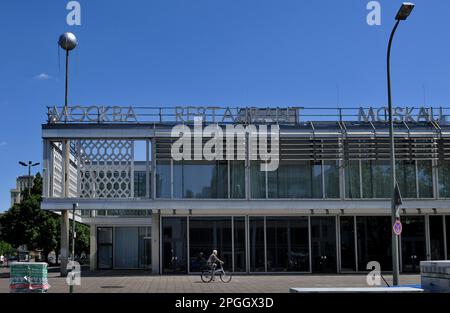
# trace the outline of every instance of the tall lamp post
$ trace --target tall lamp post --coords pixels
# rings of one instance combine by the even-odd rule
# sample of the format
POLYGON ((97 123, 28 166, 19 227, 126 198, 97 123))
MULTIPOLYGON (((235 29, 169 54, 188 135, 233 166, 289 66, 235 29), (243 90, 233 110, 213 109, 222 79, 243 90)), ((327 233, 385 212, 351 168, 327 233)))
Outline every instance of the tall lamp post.
POLYGON ((27 163, 20 161, 19 160, 19 164, 25 167, 28 167, 28 182, 29 180, 28 187, 28 195, 32 194, 31 193, 31 187, 32 183, 31 178, 31 168, 37 166, 41 164, 39 163, 34 163, 31 161, 30 161, 27 163))
MULTIPOLYGON (((65 120, 66 124, 68 120, 68 86, 69 64, 69 51, 74 50, 78 43, 74 33, 66 32, 59 37, 58 43, 61 48, 66 51, 65 95, 65 103, 64 108, 65 120)), ((67 269, 69 249, 69 214, 68 210, 63 210, 61 213, 61 263, 60 272, 61 276, 67 276, 67 269)), ((64 162, 64 197, 69 198, 69 185, 70 163, 70 143, 68 140, 64 140, 63 148, 64 162)))
MULTIPOLYGON (((397 210, 397 190, 398 188, 396 180, 395 147, 394 135, 393 114, 391 91, 390 62, 391 48, 393 39, 400 22, 406 20, 411 13, 415 6, 413 3, 405 2, 400 8, 395 18, 396 22, 390 36, 387 54, 387 71, 388 93, 389 128, 390 148, 391 185, 391 190, 392 194, 391 199, 391 218, 392 226, 400 217, 399 213, 397 210)), ((398 237, 392 229, 392 235, 393 279, 393 284, 398 286, 399 278, 399 252, 398 237)))

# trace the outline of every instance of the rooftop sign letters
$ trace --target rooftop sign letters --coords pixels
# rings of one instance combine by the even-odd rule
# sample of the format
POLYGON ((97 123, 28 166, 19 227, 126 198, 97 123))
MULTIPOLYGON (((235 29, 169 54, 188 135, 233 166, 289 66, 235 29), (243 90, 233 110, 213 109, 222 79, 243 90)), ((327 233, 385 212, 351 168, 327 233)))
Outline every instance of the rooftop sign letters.
MULTIPOLYGON (((192 124, 200 117, 205 123, 234 124, 291 124, 326 121, 348 121, 368 123, 373 122, 388 122, 388 107, 332 108, 317 108, 291 107, 280 108, 232 107, 199 106, 175 107, 92 106, 69 106, 68 108, 56 107, 48 107, 48 123, 52 124, 59 123, 159 123, 192 124)), ((431 122, 446 123, 450 114, 450 108, 416 107, 394 107, 393 112, 393 121, 399 123, 431 122)))

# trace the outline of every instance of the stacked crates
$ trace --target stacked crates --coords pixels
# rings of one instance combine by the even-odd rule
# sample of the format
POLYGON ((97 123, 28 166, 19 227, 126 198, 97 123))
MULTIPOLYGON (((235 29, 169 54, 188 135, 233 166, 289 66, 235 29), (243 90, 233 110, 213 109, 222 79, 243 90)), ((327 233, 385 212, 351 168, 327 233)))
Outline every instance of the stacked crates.
POLYGON ((45 293, 51 287, 48 283, 48 274, 47 263, 41 262, 32 263, 24 262, 14 262, 10 264, 10 293, 45 293))

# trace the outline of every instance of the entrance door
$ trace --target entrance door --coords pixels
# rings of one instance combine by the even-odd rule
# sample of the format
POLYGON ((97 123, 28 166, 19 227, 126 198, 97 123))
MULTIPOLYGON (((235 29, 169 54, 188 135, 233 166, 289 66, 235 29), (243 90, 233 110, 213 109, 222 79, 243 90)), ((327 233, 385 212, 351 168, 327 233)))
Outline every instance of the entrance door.
POLYGON ((401 221, 403 226, 402 231, 401 237, 402 257, 402 272, 414 272, 416 273, 420 271, 420 261, 426 260, 425 228, 425 216, 404 216, 401 221))
POLYGON ((151 250, 151 237, 144 237, 144 263, 143 265, 144 269, 148 270, 151 269, 151 250))
POLYGON ((312 271, 320 273, 337 273, 336 243, 336 217, 311 217, 311 244, 312 266, 312 271))
POLYGON ((166 217, 162 219, 162 246, 163 268, 163 273, 170 274, 182 274, 187 273, 187 221, 186 217, 166 217))

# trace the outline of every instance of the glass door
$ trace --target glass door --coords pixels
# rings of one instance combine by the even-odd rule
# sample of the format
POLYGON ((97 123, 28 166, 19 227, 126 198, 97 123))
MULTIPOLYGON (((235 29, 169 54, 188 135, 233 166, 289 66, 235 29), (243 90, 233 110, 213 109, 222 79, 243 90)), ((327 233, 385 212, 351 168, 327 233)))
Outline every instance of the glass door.
POLYGON ((425 216, 405 216, 401 219, 403 227, 401 237, 402 259, 402 272, 414 272, 416 273, 420 271, 420 261, 426 260, 425 228, 425 216))
POLYGON ((163 273, 168 274, 182 274, 187 273, 187 221, 186 217, 166 217, 162 219, 162 246, 163 268, 163 273))
POLYGON ((97 269, 113 269, 113 231, 112 227, 97 227, 97 243, 98 247, 97 260, 97 269))
POLYGON ((149 237, 145 237, 144 240, 144 261, 143 265, 144 269, 148 270, 151 269, 151 238, 149 237))
POLYGON ((336 243, 336 217, 311 217, 311 244, 312 266, 312 271, 319 273, 337 273, 336 243))

